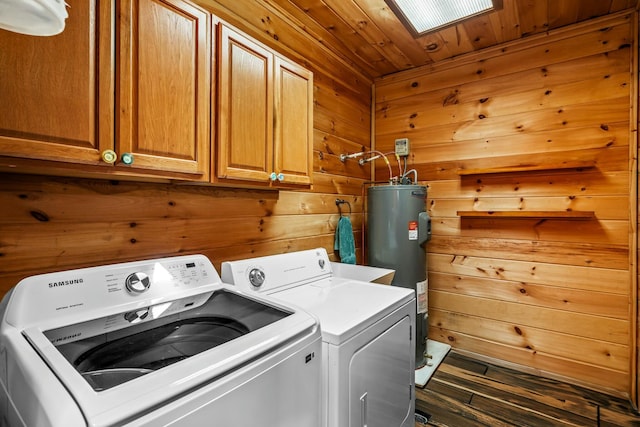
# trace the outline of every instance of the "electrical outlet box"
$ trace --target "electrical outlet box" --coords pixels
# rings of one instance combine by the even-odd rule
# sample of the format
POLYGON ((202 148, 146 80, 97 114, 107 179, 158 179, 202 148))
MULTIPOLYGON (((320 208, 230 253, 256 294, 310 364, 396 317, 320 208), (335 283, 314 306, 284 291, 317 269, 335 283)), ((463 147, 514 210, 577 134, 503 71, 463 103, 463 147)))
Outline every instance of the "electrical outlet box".
POLYGON ((395 154, 399 156, 404 157, 409 156, 409 140, 410 139, 406 138, 395 139, 395 154))

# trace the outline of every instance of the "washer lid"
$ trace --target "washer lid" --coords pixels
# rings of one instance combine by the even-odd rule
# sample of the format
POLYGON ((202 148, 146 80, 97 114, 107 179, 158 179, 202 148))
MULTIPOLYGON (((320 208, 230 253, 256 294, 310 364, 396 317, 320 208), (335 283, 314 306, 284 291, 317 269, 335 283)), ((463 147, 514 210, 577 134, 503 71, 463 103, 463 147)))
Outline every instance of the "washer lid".
POLYGON ((96 391, 100 392, 119 385, 143 375, 156 371, 241 337, 290 316, 293 312, 270 306, 231 292, 223 288, 212 292, 145 307, 43 332, 64 357, 89 384, 96 391))
POLYGON ((279 292, 270 295, 275 298, 287 303, 296 305, 313 314, 319 318, 322 332, 323 341, 336 345, 339 345, 407 303, 415 300, 414 291, 406 288, 350 280, 333 277, 305 285, 292 288, 279 292))
POLYGON ((300 310, 290 309, 276 302, 263 300, 258 295, 246 296, 231 288, 219 284, 218 290, 174 301, 158 318, 143 319, 139 324, 105 333, 111 323, 125 321, 128 312, 56 329, 43 331, 35 326, 26 330, 23 334, 77 402, 89 424, 94 427, 116 425, 124 420, 136 418, 152 409, 184 395, 204 384, 231 374, 238 368, 280 350, 285 343, 296 338, 319 336, 318 322, 310 315, 300 310), (189 311, 175 312, 174 307, 193 307, 189 311), (91 335, 98 330, 95 323, 100 323, 103 330, 100 335, 91 335))

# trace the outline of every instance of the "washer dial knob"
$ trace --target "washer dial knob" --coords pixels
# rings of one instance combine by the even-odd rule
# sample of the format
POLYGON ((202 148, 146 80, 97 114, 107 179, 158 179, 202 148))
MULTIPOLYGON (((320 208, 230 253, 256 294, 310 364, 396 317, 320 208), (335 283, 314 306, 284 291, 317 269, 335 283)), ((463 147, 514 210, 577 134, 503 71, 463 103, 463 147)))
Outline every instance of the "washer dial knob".
POLYGON ((128 292, 133 293, 142 293, 149 289, 151 282, 149 277, 146 273, 138 272, 129 275, 125 281, 125 285, 128 292))
POLYGON ((265 274, 261 269, 257 268, 253 268, 249 273, 249 281, 252 286, 256 288, 257 288, 261 287, 265 280, 265 274))

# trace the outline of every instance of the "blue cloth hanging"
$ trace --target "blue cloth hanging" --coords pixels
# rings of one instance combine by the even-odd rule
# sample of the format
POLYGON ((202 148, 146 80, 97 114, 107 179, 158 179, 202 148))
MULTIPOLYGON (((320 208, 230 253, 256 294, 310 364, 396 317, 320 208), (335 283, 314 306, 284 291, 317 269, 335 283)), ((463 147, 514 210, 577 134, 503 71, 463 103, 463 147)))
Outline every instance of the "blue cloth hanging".
POLYGON ((340 262, 348 264, 356 264, 355 246, 352 225, 349 217, 341 216, 337 225, 335 235, 334 250, 338 251, 340 258, 340 262))

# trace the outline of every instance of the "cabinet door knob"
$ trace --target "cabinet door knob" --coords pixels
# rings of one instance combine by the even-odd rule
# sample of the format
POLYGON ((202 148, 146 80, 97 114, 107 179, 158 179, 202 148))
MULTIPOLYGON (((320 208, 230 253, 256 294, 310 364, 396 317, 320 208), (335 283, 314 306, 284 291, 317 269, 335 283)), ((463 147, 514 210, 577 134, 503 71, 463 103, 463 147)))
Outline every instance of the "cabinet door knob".
POLYGON ((269 177, 270 180, 272 181, 276 181, 277 177, 276 173, 274 172, 272 172, 269 177))
POLYGON ((133 154, 129 153, 123 153, 121 157, 121 162, 126 165, 130 165, 133 164, 134 160, 134 158, 133 154))
POLYGON ((117 159, 117 154, 112 150, 104 150, 101 154, 102 159, 105 163, 114 164, 117 159))
POLYGON ((277 180, 281 182, 283 182, 285 178, 285 177, 283 173, 279 173, 277 176, 277 180))

